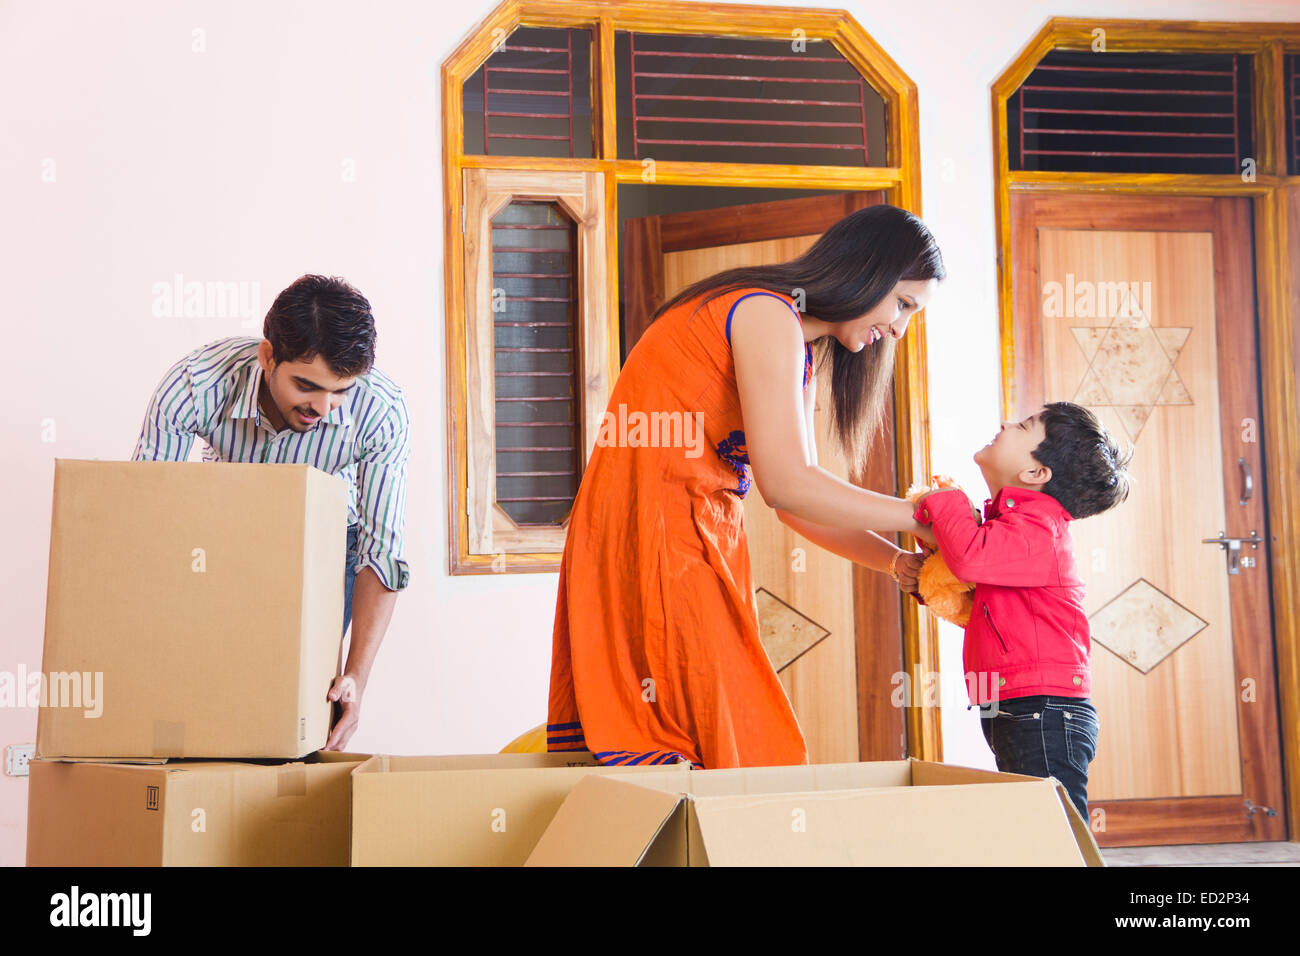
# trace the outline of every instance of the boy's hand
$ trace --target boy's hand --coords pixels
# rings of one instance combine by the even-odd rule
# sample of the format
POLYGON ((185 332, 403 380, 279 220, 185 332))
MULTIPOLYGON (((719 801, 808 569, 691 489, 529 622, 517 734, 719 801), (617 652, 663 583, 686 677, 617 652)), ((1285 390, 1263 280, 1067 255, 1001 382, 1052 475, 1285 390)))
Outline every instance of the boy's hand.
POLYGON ((898 558, 895 567, 898 577, 898 583, 901 593, 916 593, 918 586, 918 577, 920 569, 927 556, 924 552, 912 552, 904 554, 898 558))
MULTIPOLYGON (((972 515, 977 526, 983 524, 983 514, 981 509, 963 492, 966 499, 971 510, 972 515)), ((920 507, 928 497, 939 492, 957 490, 950 488, 941 488, 927 492, 916 500, 916 507, 920 507)))

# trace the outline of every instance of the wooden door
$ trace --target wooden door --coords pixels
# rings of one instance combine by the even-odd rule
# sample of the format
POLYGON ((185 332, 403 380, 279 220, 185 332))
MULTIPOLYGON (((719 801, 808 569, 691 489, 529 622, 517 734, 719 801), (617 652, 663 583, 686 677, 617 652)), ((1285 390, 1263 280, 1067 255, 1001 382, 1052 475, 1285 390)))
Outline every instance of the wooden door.
POLYGON ((1270 612, 1268 535, 1264 504, 1250 205, 1246 199, 1085 194, 1012 195, 1016 416, 1028 414, 1045 401, 1071 400, 1092 408, 1115 437, 1134 446, 1130 499, 1108 513, 1072 523, 1071 531, 1086 591, 1092 637, 1093 697, 1102 727, 1089 785, 1090 816, 1098 844, 1111 846, 1285 839, 1278 714, 1270 612), (1263 539, 1257 547, 1245 546, 1235 575, 1221 546, 1202 542, 1220 536, 1263 539))
MULTIPOLYGON (((811 763, 898 759, 906 755, 903 712, 891 704, 892 676, 904 670, 899 596, 891 579, 823 551, 783 525, 754 488, 745 498, 745 523, 753 568, 762 637, 806 736, 811 763)), ((786 261, 802 254, 827 227, 855 210, 884 200, 874 191, 778 201, 626 220, 624 261, 624 357, 640 337, 653 310, 668 296, 697 280, 735 266, 786 261)), ((896 492, 893 435, 886 432, 874 448, 867 474, 852 477, 828 430, 828 371, 818 376, 816 439, 821 466, 864 487, 891 494, 896 492)))

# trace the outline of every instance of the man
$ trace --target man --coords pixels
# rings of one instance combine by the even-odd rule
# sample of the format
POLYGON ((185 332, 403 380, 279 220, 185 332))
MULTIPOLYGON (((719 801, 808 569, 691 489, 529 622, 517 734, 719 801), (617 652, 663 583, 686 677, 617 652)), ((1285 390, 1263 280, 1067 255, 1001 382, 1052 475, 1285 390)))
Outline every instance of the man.
POLYGON ((346 480, 350 496, 343 633, 356 613, 346 665, 327 693, 337 716, 324 749, 342 750, 354 733, 369 672, 390 620, 398 592, 409 584, 409 567, 401 556, 410 424, 401 389, 374 367, 375 329, 369 302, 358 291, 340 278, 304 275, 280 293, 266 315, 262 339, 237 337, 218 340, 187 354, 168 371, 150 402, 133 459, 185 461, 197 435, 205 441, 205 461, 306 463, 346 480))

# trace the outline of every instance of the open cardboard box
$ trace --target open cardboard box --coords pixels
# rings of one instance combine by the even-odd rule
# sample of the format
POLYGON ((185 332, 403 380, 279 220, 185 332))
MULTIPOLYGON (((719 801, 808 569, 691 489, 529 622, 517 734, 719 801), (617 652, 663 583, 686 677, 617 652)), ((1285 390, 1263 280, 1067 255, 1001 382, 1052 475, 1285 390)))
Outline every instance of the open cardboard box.
POLYGON ((321 751, 301 761, 268 764, 222 761, 182 760, 155 765, 38 759, 31 762, 26 863, 30 866, 348 866, 350 853, 349 824, 352 769, 369 755, 321 751))
POLYGON ((589 776, 637 777, 663 771, 663 767, 602 766, 586 751, 543 753, 440 756, 376 756, 352 770, 352 864, 356 866, 522 866, 566 796, 579 781, 589 776))
POLYGON ((1085 822, 1057 780, 992 772, 912 759, 903 761, 708 770, 681 767, 633 776, 587 776, 575 784, 526 862, 530 866, 598 866, 963 865, 1104 866, 1103 860, 1085 822))

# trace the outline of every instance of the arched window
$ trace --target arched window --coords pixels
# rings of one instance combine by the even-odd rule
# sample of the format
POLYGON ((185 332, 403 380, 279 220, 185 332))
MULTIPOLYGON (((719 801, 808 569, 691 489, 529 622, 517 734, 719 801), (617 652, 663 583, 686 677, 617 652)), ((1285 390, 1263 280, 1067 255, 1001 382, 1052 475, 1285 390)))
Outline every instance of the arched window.
MULTIPOLYGON (((574 2, 571 16, 555 3, 508 2, 497 8, 443 65, 444 147, 447 210, 447 330, 451 466, 450 559, 452 573, 557 569, 568 499, 592 446, 619 362, 617 184, 642 183, 882 191, 885 201, 919 212, 915 87, 852 18, 840 12, 664 3, 644 10, 609 2, 574 2), (573 241, 564 255, 540 243, 558 241, 563 230, 573 241), (523 428, 535 429, 536 440, 523 441, 523 428), (559 458, 572 446, 574 462, 559 458)), ((925 342, 918 327, 899 352, 898 449, 906 449, 900 483, 928 468, 922 409, 911 402, 925 342)))

